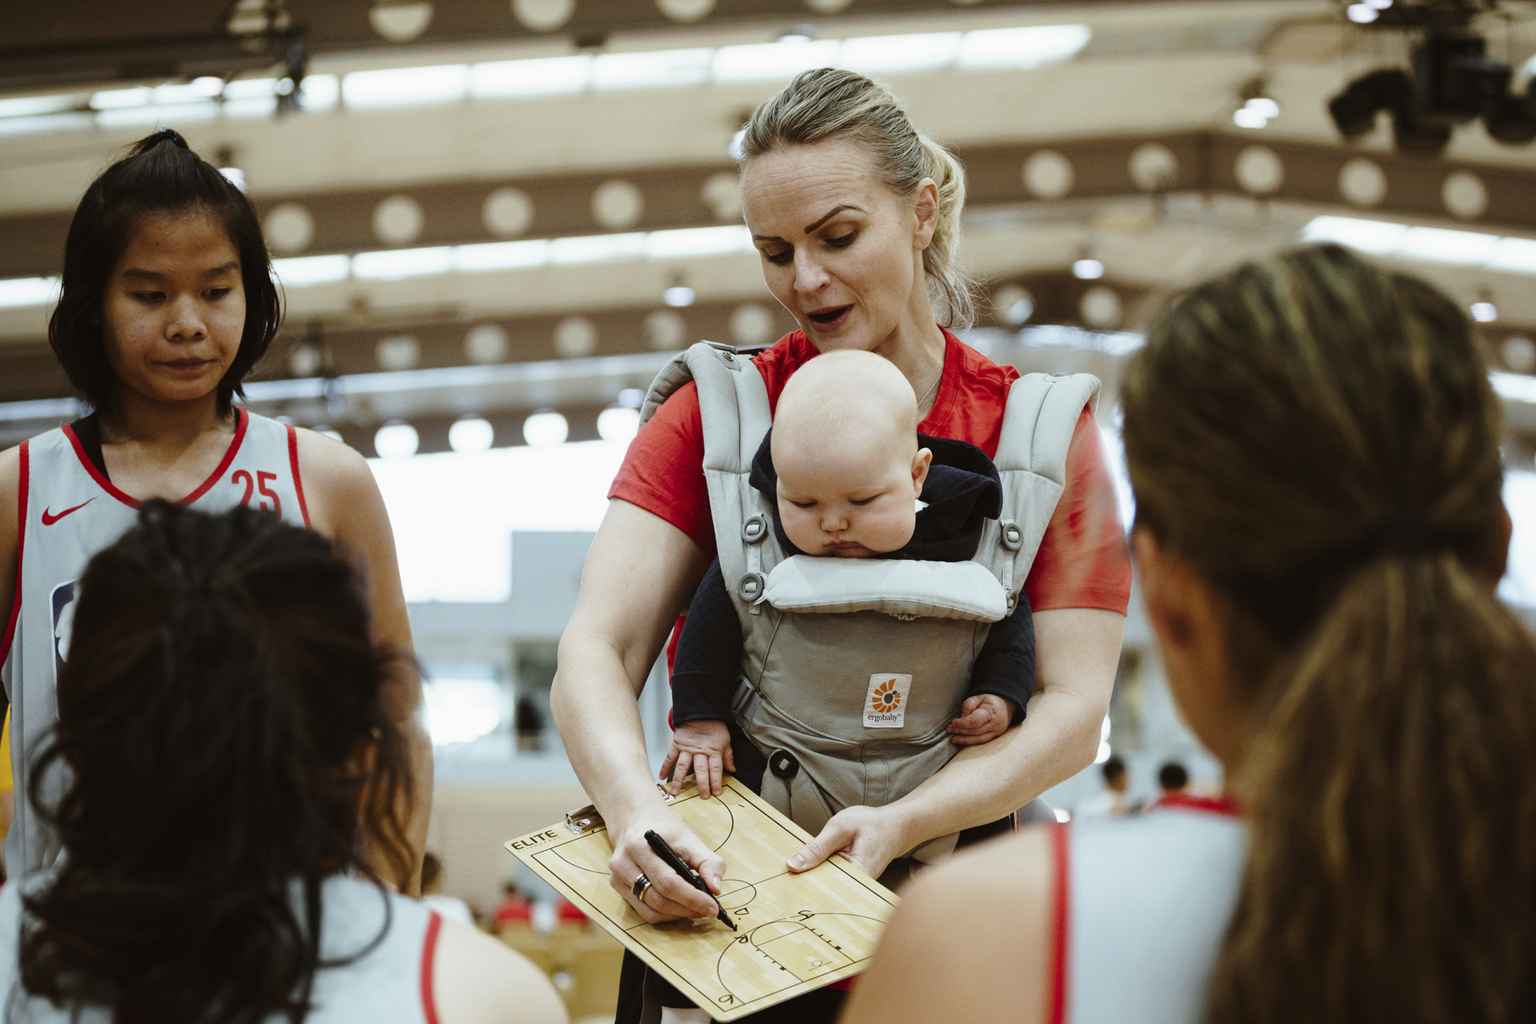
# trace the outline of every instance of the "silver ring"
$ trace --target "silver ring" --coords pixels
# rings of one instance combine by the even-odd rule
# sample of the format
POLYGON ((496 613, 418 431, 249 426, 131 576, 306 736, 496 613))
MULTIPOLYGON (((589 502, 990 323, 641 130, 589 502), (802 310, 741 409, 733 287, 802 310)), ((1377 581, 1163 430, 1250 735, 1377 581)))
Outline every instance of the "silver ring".
POLYGON ((643 903, 644 892, 653 884, 643 872, 636 879, 631 888, 632 894, 643 903))

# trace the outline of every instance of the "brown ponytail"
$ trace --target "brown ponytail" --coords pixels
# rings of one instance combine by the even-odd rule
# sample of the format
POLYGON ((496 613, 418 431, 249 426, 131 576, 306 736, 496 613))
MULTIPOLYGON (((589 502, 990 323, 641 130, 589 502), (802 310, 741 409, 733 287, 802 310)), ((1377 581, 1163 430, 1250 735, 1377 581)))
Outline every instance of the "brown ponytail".
POLYGON ((1377 270, 1338 247, 1315 247, 1247 265, 1188 294, 1157 326, 1130 369, 1124 391, 1126 453, 1138 502, 1138 521, 1199 570, 1226 597, 1237 675, 1249 683, 1255 730, 1236 789, 1249 808, 1251 847, 1239 902, 1211 984, 1209 1016, 1214 1023, 1513 1022, 1536 1014, 1536 788, 1536 644, 1491 589, 1502 568, 1508 527, 1501 500, 1499 412, 1466 320, 1454 303, 1418 280, 1377 270))

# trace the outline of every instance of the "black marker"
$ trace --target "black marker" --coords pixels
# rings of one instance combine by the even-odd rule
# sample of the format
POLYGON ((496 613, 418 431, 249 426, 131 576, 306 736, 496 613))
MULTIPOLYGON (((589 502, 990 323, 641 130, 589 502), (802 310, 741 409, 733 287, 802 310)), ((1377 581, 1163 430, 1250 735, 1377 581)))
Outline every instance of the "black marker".
POLYGON ((704 880, 696 873, 677 855, 657 832, 653 830, 645 832, 645 838, 652 849, 668 866, 690 885, 714 899, 719 907, 717 918, 734 931, 738 931, 737 927, 727 914, 704 880))

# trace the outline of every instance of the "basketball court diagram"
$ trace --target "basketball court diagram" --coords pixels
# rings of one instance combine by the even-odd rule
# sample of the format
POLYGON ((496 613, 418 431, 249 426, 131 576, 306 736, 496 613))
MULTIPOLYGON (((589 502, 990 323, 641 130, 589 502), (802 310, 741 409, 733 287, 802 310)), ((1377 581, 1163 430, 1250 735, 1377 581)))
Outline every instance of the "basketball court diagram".
POLYGON ((506 847, 712 1016, 724 1022, 863 971, 897 899, 892 893, 839 857, 799 875, 789 873, 785 861, 811 837, 728 775, 720 798, 701 799, 691 779, 671 806, 728 863, 719 902, 740 930, 733 932, 713 917, 655 925, 646 924, 608 883, 612 845, 601 825, 580 832, 563 824, 508 843, 506 847))

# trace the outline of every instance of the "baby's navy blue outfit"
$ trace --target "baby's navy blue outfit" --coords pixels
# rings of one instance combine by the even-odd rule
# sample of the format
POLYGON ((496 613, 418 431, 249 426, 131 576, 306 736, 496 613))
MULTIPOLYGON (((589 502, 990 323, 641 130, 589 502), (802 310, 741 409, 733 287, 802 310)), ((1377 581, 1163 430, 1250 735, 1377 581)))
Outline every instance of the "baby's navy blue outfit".
MULTIPOLYGON (((718 559, 710 565, 691 602, 674 657, 672 680, 674 726, 697 720, 720 720, 729 725, 737 778, 758 791, 767 758, 733 721, 730 707, 741 676, 743 637, 718 559)), ((978 549, 984 520, 999 516, 1001 493, 998 470, 980 449, 964 442, 918 434, 918 444, 933 451, 933 460, 921 494, 926 506, 917 513, 914 535, 904 547, 881 558, 957 562, 970 560, 978 549)), ((974 667, 967 695, 992 693, 1014 703, 1014 723, 1021 719, 1036 682, 1032 616, 1023 591, 1013 614, 992 625, 974 667)), ((785 535, 777 508, 777 481, 770 450, 771 430, 754 455, 750 483, 770 501, 776 538, 788 556, 801 553, 785 535)))

